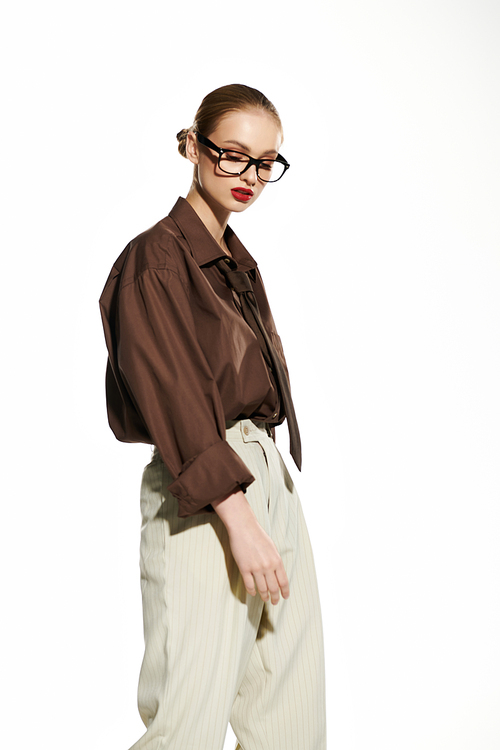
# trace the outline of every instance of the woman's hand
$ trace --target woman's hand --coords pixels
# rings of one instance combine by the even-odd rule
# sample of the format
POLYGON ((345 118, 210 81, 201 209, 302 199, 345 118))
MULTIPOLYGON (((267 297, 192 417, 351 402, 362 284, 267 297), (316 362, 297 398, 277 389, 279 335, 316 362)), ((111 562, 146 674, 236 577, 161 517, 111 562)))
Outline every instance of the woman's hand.
POLYGON ((224 500, 213 503, 214 510, 221 518, 228 532, 231 549, 233 556, 242 576, 245 587, 249 594, 253 596, 258 592, 264 602, 268 601, 270 596, 273 606, 280 601, 280 592, 284 599, 289 598, 289 584, 282 560, 273 541, 258 522, 243 492, 238 491, 224 500))

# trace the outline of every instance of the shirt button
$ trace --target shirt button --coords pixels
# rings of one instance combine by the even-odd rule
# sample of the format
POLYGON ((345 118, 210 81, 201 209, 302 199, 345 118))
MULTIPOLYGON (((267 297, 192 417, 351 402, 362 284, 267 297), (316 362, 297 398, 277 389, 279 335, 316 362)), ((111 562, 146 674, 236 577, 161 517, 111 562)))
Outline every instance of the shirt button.
POLYGON ((245 435, 249 435, 249 430, 248 426, 245 426, 243 430, 243 431, 245 435))

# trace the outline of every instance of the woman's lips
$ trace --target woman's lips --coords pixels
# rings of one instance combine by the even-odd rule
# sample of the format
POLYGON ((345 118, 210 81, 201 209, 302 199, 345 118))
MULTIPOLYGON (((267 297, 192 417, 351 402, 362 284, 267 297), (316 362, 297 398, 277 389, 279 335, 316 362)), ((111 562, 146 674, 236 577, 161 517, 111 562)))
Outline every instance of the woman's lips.
POLYGON ((253 191, 249 189, 236 188, 231 190, 232 196, 237 200, 241 202, 246 202, 251 199, 253 195, 253 191))

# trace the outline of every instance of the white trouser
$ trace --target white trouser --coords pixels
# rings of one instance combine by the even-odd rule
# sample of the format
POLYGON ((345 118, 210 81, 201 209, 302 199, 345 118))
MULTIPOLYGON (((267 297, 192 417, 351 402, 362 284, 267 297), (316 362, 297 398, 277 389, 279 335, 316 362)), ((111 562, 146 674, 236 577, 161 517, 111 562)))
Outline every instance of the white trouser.
POLYGON ((130 750, 222 750, 229 721, 238 739, 240 750, 326 750, 324 662, 321 616, 313 555, 298 495, 280 455, 263 424, 245 420, 228 424, 227 440, 244 461, 255 478, 245 494, 260 523, 273 540, 283 560, 290 583, 290 598, 275 606, 248 595, 230 550, 226 528, 215 513, 179 519, 176 499, 165 489, 172 480, 157 451, 144 471, 141 498, 143 522, 141 541, 141 579, 144 615, 145 653, 139 684, 139 711, 148 731, 130 750))

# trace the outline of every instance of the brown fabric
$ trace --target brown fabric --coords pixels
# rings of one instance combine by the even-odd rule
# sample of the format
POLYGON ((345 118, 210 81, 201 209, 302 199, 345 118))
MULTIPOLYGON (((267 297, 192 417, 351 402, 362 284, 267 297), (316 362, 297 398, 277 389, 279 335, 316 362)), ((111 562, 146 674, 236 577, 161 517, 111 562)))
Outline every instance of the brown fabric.
POLYGON ((286 415, 290 438, 290 452, 299 470, 301 469, 301 443, 299 430, 287 375, 276 351, 264 326, 248 274, 243 271, 236 270, 236 265, 232 259, 228 257, 217 261, 217 266, 225 278, 229 288, 233 289, 239 296, 242 315, 255 334, 260 344, 266 362, 273 372, 286 415))
MULTIPOLYGON (((179 502, 179 517, 185 517, 211 509, 211 503, 249 485, 255 478, 225 440, 226 421, 249 418, 277 425, 285 418, 272 372, 264 359, 258 340, 242 316, 236 299, 215 264, 224 254, 190 205, 181 197, 167 217, 129 243, 113 266, 100 299, 101 312, 109 357, 106 378, 106 387, 109 423, 117 439, 126 442, 143 442, 155 445, 174 480, 169 489, 179 502)), ((238 270, 248 272, 264 325, 285 368, 286 364, 257 264, 228 226, 225 239, 238 270)))

